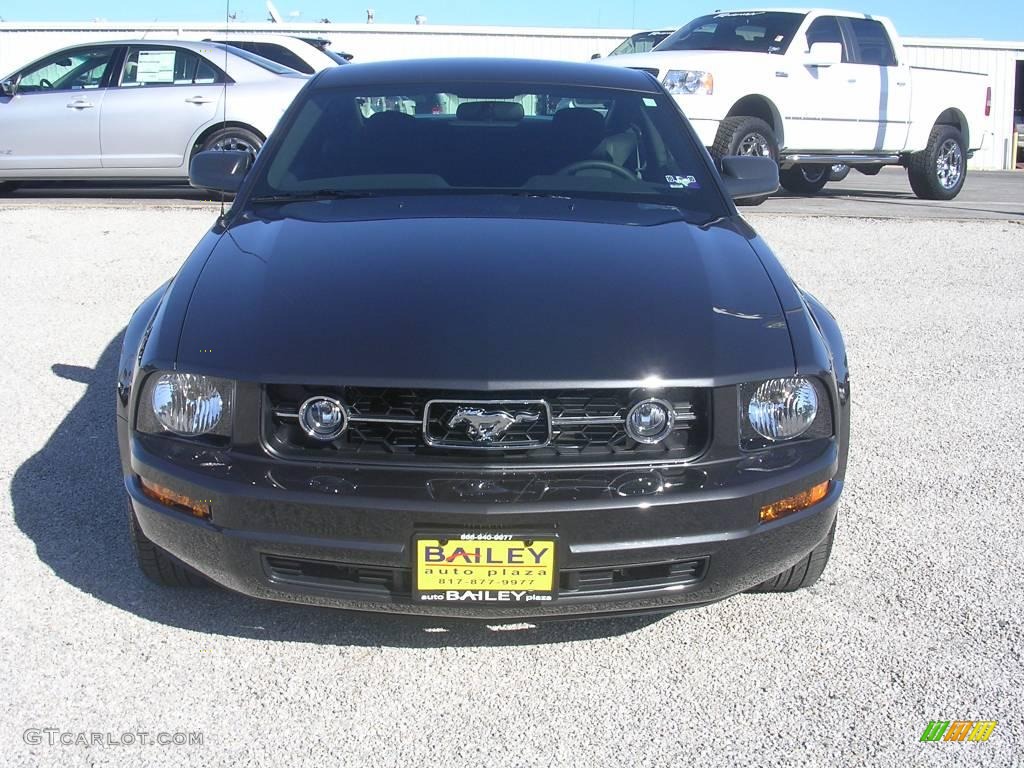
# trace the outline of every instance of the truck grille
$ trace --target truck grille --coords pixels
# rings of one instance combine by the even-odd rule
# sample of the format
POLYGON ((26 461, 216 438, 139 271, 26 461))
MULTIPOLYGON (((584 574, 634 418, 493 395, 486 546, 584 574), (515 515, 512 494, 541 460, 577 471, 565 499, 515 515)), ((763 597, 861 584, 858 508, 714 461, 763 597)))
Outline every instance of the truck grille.
POLYGON ((668 438, 656 445, 641 445, 628 437, 624 421, 630 407, 650 394, 638 389, 564 390, 500 392, 459 392, 434 390, 286 385, 264 386, 263 421, 264 437, 269 449, 283 457, 319 461, 376 461, 426 463, 443 459, 443 463, 479 464, 496 461, 514 464, 681 460, 701 453, 708 439, 708 393, 701 389, 667 389, 656 394, 674 406, 676 426, 668 438), (327 396, 345 403, 349 427, 340 438, 326 444, 312 439, 300 427, 298 417, 300 405, 313 396, 327 396), (449 426, 459 409, 501 410, 518 420, 501 437, 485 445, 468 439, 469 425, 449 426))

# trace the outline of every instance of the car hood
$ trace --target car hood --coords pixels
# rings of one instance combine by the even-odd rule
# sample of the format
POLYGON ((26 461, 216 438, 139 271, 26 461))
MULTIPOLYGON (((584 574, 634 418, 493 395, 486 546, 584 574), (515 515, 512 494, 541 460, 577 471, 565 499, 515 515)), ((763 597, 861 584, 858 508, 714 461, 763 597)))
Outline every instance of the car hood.
POLYGON ((651 225, 493 215, 459 218, 447 216, 407 217, 396 204, 394 214, 359 220, 288 216, 246 221, 231 228, 216 246, 196 284, 183 324, 178 347, 178 367, 253 381, 406 385, 484 389, 594 383, 617 384, 649 380, 710 386, 794 371, 791 341, 776 291, 748 240, 754 234, 739 220, 727 219, 702 227, 675 218, 651 225))
POLYGON ((658 78, 662 80, 669 69, 693 69, 715 73, 715 65, 720 63, 731 71, 739 71, 741 62, 748 61, 752 67, 756 62, 769 54, 741 51, 724 51, 695 50, 691 51, 652 51, 647 53, 612 56, 593 62, 601 65, 641 69, 658 70, 658 78))

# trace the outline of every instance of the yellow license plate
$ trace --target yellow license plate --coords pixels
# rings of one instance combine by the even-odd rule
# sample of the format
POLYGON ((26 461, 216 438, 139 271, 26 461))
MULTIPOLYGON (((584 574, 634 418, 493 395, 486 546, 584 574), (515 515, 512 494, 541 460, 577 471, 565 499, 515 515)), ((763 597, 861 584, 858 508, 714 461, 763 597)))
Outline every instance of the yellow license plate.
POLYGON ((554 538, 504 538, 498 534, 463 534, 450 537, 421 536, 414 539, 414 598, 417 602, 488 603, 510 603, 549 602, 553 600, 556 587, 556 542, 554 538))

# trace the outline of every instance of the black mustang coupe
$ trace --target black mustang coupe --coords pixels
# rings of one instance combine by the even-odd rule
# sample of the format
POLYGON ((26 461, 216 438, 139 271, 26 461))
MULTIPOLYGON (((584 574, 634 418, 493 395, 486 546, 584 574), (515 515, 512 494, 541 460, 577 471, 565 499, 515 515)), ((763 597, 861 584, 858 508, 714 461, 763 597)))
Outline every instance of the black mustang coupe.
POLYGON ((716 167, 670 96, 646 71, 551 62, 463 59, 367 64, 324 71, 309 82, 256 158, 242 151, 199 152, 191 161, 192 184, 237 196, 170 281, 142 304, 126 329, 118 374, 118 434, 134 544, 142 571, 164 585, 216 584, 260 598, 361 610, 498 619, 672 610, 752 590, 782 592, 814 584, 829 559, 847 462, 850 394, 845 345, 835 320, 819 302, 795 286, 767 246, 737 213, 733 199, 764 196, 778 188, 777 167, 765 158, 731 157, 716 167))

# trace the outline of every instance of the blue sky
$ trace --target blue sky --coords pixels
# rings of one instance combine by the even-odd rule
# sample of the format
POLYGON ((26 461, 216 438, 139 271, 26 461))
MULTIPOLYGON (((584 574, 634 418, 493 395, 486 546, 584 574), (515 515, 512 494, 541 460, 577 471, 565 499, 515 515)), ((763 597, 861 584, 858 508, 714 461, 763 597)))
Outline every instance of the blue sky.
MULTIPOLYGON (((325 16, 338 23, 365 22, 365 8, 374 7, 378 23, 409 23, 417 13, 426 15, 432 24, 460 24, 645 28, 676 27, 701 14, 715 9, 761 7, 773 3, 683 2, 676 0, 575 0, 359 0, 275 0, 282 15, 296 20, 316 21, 325 16)), ((869 0, 862 5, 854 1, 842 7, 890 16, 905 35, 968 36, 1024 40, 1024 21, 1019 0, 989 0, 968 5, 954 0, 869 0)), ((0 17, 8 21, 86 20, 97 17, 115 21, 204 21, 224 18, 224 4, 218 0, 139 0, 130 3, 119 0, 0 0, 0 17)), ((231 4, 241 21, 263 21, 266 16, 263 0, 233 0, 231 4)))

